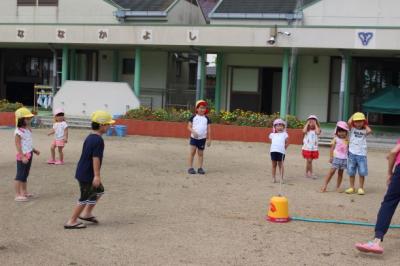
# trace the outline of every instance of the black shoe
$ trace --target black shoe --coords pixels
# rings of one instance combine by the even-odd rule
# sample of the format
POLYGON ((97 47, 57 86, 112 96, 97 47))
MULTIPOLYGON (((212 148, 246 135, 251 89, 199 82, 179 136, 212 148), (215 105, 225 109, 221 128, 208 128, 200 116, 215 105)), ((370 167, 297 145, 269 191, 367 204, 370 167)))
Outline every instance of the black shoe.
POLYGON ((198 169, 197 173, 200 174, 204 175, 205 174, 205 170, 204 172, 203 168, 198 168, 198 169))
POLYGON ((196 174, 196 170, 195 172, 194 168, 189 168, 188 171, 189 174, 196 174))

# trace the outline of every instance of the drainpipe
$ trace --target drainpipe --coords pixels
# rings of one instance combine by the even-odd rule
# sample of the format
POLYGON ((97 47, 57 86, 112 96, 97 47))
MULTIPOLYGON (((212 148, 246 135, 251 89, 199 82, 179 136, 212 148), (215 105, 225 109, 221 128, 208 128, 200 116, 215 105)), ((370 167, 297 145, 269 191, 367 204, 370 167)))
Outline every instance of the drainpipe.
POLYGON ((351 56, 344 52, 342 52, 341 58, 342 56, 341 77, 340 85, 339 100, 339 106, 338 121, 343 120, 343 121, 347 121, 349 114, 350 93, 349 84, 350 78, 350 74, 351 56))
POLYGON ((52 91, 53 97, 54 97, 56 93, 57 83, 57 52, 53 46, 52 44, 48 44, 50 49, 53 53, 53 78, 52 91))
POLYGON ((193 47, 190 48, 192 49, 198 53, 197 75, 196 84, 196 101, 202 99, 204 96, 204 89, 205 81, 204 83, 205 73, 205 53, 204 48, 200 48, 200 49, 193 47))

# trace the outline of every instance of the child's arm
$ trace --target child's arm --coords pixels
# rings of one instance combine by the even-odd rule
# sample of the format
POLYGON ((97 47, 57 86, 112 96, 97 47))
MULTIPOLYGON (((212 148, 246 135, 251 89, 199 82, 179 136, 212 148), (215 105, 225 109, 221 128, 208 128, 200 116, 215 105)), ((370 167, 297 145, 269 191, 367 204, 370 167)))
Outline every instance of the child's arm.
POLYGON ((208 124, 207 129, 207 145, 208 147, 211 146, 211 126, 212 125, 208 124))
POLYGON ((93 161, 94 178, 92 184, 94 187, 98 187, 99 186, 101 182, 100 173, 101 164, 100 162, 100 158, 96 157, 93 157, 92 161, 93 161))
POLYGON ((64 131, 64 142, 67 143, 68 141, 68 128, 65 128, 64 131))
POLYGON ((307 121, 302 131, 303 131, 304 134, 306 134, 308 130, 309 122, 310 121, 307 121))
POLYGON ((56 131, 52 128, 48 134, 48 136, 53 135, 55 132, 56 131))
POLYGON ((188 122, 188 128, 187 126, 188 130, 192 133, 190 134, 193 134, 194 138, 197 138, 198 136, 197 132, 194 131, 192 127, 192 122, 188 122))
POLYGON ((388 175, 387 184, 388 186, 390 182, 393 174, 393 170, 395 162, 396 156, 400 151, 400 144, 396 144, 396 146, 391 150, 387 156, 388 162, 388 175))
POLYGON ((368 135, 372 133, 372 129, 367 125, 365 126, 366 130, 366 134, 368 135))
POLYGON ((349 129, 351 129, 352 128, 353 116, 351 116, 348 121, 348 123, 347 121, 349 129))
POLYGON ((285 140, 285 151, 288 147, 289 145, 288 136, 285 140))
POLYGON ((16 134, 15 137, 15 141, 16 149, 18 154, 21 155, 21 159, 24 164, 28 163, 29 160, 26 158, 22 151, 21 141, 21 137, 20 136, 16 134))
POLYGON ((335 139, 334 141, 333 139, 330 149, 330 157, 329 162, 332 163, 334 155, 334 151, 336 143, 335 139))
POLYGON ((315 128, 316 126, 315 130, 317 135, 320 135, 321 133, 321 129, 318 125, 317 123, 316 125, 315 128))

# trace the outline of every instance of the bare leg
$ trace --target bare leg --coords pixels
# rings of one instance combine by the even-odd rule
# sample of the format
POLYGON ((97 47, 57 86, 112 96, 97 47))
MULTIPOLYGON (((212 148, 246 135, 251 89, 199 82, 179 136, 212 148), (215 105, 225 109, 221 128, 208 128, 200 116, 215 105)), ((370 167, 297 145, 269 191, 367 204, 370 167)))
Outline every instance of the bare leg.
POLYGON ((93 213, 92 215, 93 210, 101 197, 101 195, 99 195, 96 200, 96 204, 91 204, 86 205, 82 213, 82 216, 80 217, 88 218, 93 217, 93 213))
POLYGON ((55 161, 55 146, 56 145, 52 144, 50 149, 51 153, 51 160, 55 161))
POLYGON ((204 151, 199 149, 197 151, 198 158, 198 162, 199 168, 202 168, 203 166, 203 157, 204 151))
POLYGON ((338 171, 338 175, 336 189, 337 192, 341 192, 340 189, 343 178, 344 169, 343 171, 343 169, 339 169, 338 171))
POLYGON ((312 175, 312 159, 307 159, 306 162, 306 175, 307 177, 311 177, 312 175))
POLYGON ((67 225, 73 225, 77 223, 77 220, 80 215, 85 208, 86 205, 81 205, 77 204, 74 209, 73 212, 72 216, 71 217, 66 224, 67 225))
POLYGON ((355 186, 355 176, 351 176, 349 177, 350 183, 350 188, 353 188, 354 190, 355 186))
POLYGON ((364 176, 359 176, 359 178, 360 188, 363 189, 364 188, 365 178, 364 176))
POLYGON ((22 189, 22 182, 16 180, 15 183, 14 188, 15 186, 15 190, 16 196, 23 196, 22 189))
POLYGON ((272 178, 274 183, 276 183, 276 173, 277 161, 272 161, 272 178))
POLYGON ((194 157, 196 153, 196 149, 198 149, 194 146, 190 145, 190 151, 188 163, 189 164, 189 168, 193 168, 193 163, 194 157))
POLYGON ((328 174, 325 178, 323 187, 321 188, 321 192, 326 192, 327 188, 327 187, 329 183, 336 171, 336 169, 335 168, 331 168, 328 174))
POLYGON ((62 163, 64 160, 63 147, 58 147, 59 159, 62 163))
POLYGON ((27 182, 21 182, 21 195, 23 195, 23 196, 28 194, 27 189, 27 182))
POLYGON ((284 162, 280 161, 278 163, 280 178, 282 182, 284 181, 283 178, 284 172, 284 168, 283 163, 284 162))

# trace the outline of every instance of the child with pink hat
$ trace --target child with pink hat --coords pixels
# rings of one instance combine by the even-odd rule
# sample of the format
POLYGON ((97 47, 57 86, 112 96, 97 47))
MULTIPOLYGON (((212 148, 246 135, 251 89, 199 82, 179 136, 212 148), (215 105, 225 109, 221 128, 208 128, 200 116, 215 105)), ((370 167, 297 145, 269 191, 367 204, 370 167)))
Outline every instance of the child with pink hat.
POLYGON ((306 159, 306 177, 313 177, 313 169, 312 164, 313 160, 315 160, 319 158, 318 144, 319 140, 319 136, 321 133, 320 125, 317 116, 311 114, 307 119, 306 124, 303 129, 304 136, 303 140, 302 153, 304 159, 306 159))
POLYGON ((53 126, 53 127, 49 133, 48 132, 48 136, 53 135, 54 133, 55 138, 52 143, 51 146, 51 158, 46 162, 49 164, 60 165, 64 164, 64 156, 63 149, 65 145, 68 141, 68 126, 66 122, 65 123, 64 110, 63 108, 58 108, 53 111, 55 123, 54 121, 53 126), (59 155, 59 160, 56 160, 55 155, 55 150, 57 147, 59 155))
POLYGON ((349 128, 347 123, 343 121, 340 121, 336 123, 335 136, 332 141, 331 145, 330 154, 330 158, 331 168, 328 174, 325 178, 324 184, 322 188, 321 187, 321 192, 326 192, 328 184, 335 173, 338 169, 338 176, 336 188, 336 192, 341 192, 340 187, 342 182, 344 169, 347 169, 348 149, 349 142, 348 139, 348 134, 349 128))
POLYGON ((279 167, 280 175, 283 183, 283 178, 284 168, 283 163, 285 156, 286 150, 288 146, 288 135, 286 131, 286 122, 281 119, 276 119, 273 123, 273 132, 269 134, 269 138, 271 141, 270 153, 272 164, 272 174, 273 182, 276 183, 276 170, 277 166, 279 167))

